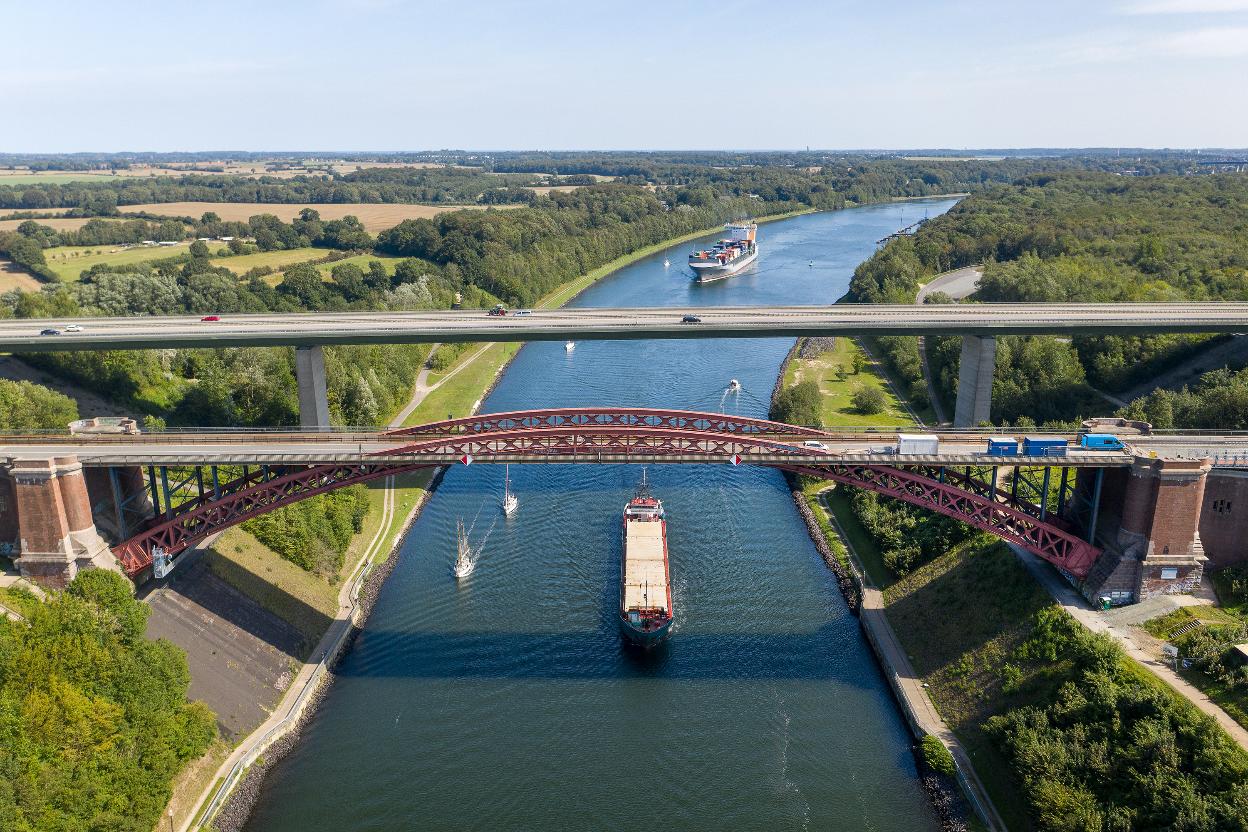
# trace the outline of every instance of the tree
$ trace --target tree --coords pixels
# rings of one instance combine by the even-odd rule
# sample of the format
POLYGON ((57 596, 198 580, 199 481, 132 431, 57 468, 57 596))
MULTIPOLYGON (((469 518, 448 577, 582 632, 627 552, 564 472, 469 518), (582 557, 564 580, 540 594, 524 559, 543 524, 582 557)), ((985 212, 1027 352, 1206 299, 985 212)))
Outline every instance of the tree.
POLYGON ((883 391, 878 387, 867 385, 858 385, 852 395, 851 400, 854 407, 857 412, 864 415, 874 415, 884 412, 887 408, 887 398, 883 391))
POLYGON ((368 289, 365 283, 364 273, 357 265, 350 263, 334 266, 331 272, 333 281, 338 287, 346 300, 353 301, 358 300, 364 296, 368 289))
POLYGON ((79 418, 78 407, 75 401, 64 395, 28 381, 12 381, 0 378, 0 430, 15 432, 49 429, 63 430, 71 422, 79 418))
POLYGON ((805 380, 783 390, 776 398, 771 411, 771 418, 784 423, 817 427, 822 426, 821 415, 822 396, 817 383, 812 380, 805 380))
POLYGON ((867 365, 867 361, 866 357, 862 351, 858 349, 854 349, 852 353, 852 367, 854 375, 858 375, 867 365))
POLYGON ((322 306, 326 298, 326 291, 322 280, 320 271, 315 267, 307 264, 299 264, 288 269, 284 274, 283 279, 279 285, 279 290, 290 295, 299 301, 305 308, 314 309, 322 306))
POLYGON ((192 258, 199 259, 206 259, 210 257, 210 252, 206 243, 200 239, 192 242, 189 248, 189 253, 192 258))

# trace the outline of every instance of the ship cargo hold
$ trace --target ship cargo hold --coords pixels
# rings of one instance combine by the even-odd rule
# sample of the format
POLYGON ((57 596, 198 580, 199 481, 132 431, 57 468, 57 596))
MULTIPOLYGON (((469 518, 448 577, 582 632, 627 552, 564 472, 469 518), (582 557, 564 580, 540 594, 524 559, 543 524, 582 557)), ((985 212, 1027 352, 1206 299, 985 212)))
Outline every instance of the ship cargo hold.
POLYGON ((674 619, 670 582, 665 516, 661 501, 649 494, 643 484, 636 497, 625 506, 623 517, 620 594, 620 623, 622 632, 628 640, 644 648, 655 647, 668 636, 674 619))
POLYGON ((728 232, 728 237, 717 241, 711 248, 697 251, 690 254, 688 264, 694 273, 694 280, 699 283, 708 283, 729 277, 739 272, 757 259, 759 252, 756 240, 757 224, 750 221, 728 223, 725 227, 728 232))

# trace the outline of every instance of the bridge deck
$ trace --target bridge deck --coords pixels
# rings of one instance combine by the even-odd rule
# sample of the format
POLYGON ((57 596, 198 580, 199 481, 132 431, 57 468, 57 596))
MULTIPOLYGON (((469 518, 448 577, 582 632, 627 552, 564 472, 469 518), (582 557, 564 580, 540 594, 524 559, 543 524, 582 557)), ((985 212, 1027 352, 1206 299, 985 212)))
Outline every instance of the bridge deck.
POLYGON ((64 330, 70 320, 13 319, 0 321, 0 351, 21 352, 114 349, 478 341, 503 341, 792 336, 847 334, 905 335, 966 334, 989 336, 1011 334, 1128 334, 1170 332, 1225 333, 1248 332, 1248 302, 1197 303, 876 305, 840 304, 829 306, 771 307, 552 309, 490 318, 481 310, 386 313, 223 314, 218 322, 204 322, 195 316, 87 318, 76 321, 83 331, 52 336, 39 335, 43 329, 64 330), (701 318, 701 323, 681 323, 687 313, 701 318))

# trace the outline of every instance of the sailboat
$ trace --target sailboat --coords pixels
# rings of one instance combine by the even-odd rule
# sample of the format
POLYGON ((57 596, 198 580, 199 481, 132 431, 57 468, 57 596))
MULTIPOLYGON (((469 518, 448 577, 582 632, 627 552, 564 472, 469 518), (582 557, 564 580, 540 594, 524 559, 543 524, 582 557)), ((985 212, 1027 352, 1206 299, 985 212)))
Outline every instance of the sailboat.
POLYGON ((509 471, 509 465, 505 467, 505 474, 504 493, 501 505, 504 515, 509 517, 518 507, 518 499, 514 493, 510 490, 509 471))
POLYGON ((666 258, 665 258, 663 262, 664 269, 665 268, 669 268, 670 266, 670 260, 666 258))
POLYGON ((574 351, 576 345, 574 341, 567 341, 565 344, 565 351, 570 352, 574 351))
POLYGON ((457 557, 453 567, 453 573, 456 579, 463 579, 470 575, 475 567, 475 563, 467 535, 464 529, 463 522, 461 518, 457 522, 457 557))

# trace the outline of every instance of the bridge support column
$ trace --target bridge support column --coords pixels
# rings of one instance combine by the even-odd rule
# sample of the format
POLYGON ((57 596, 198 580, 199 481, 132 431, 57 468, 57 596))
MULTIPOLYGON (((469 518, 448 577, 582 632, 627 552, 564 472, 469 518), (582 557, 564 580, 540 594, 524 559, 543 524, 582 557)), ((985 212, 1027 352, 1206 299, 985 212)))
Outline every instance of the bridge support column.
POLYGON ((330 426, 323 348, 318 345, 307 347, 295 347, 295 362, 300 414, 300 426, 304 428, 321 428, 330 426))
POLYGON ((995 338, 965 335, 962 342, 957 396, 955 406, 954 427, 972 427, 991 420, 991 398, 995 361, 995 338))
POLYGON ((1200 583, 1206 559, 1198 530, 1207 477, 1211 467, 1209 460, 1140 458, 1136 460, 1127 476, 1123 493, 1120 525, 1112 549, 1107 550, 1090 575, 1083 592, 1091 599, 1108 598, 1113 603, 1142 600, 1160 595, 1189 592, 1200 583))
POLYGON ((10 465, 19 534, 19 556, 17 563, 23 577, 49 587, 60 588, 70 582, 80 569, 89 567, 118 569, 118 565, 105 541, 99 535, 92 520, 91 506, 81 466, 75 457, 60 457, 52 459, 18 460, 10 465))

